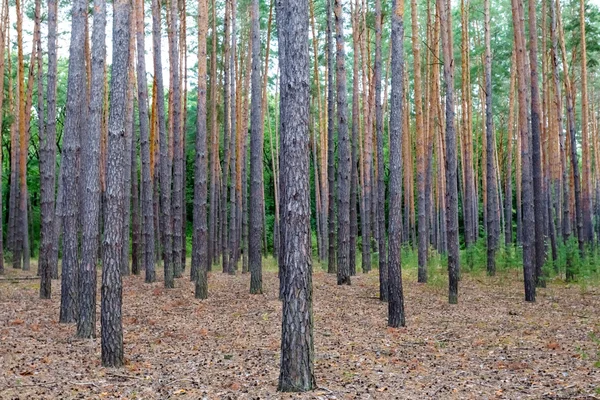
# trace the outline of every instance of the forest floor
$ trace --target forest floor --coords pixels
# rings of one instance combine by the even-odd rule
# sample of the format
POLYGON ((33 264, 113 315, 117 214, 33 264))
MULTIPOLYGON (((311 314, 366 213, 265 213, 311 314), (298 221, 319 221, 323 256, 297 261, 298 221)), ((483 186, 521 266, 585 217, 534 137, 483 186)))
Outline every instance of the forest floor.
POLYGON ((281 305, 277 298, 279 281, 272 267, 264 273, 264 295, 248 295, 249 275, 228 276, 216 271, 210 274, 208 301, 194 300, 193 287, 187 277, 177 280, 175 289, 164 290, 162 280, 148 286, 140 276, 124 277, 123 323, 126 366, 119 370, 100 367, 100 339, 81 340, 74 337, 75 325, 57 323, 60 300, 59 281, 53 281, 53 300, 39 301, 37 280, 5 280, 12 277, 35 274, 8 268, 0 283, 0 399, 78 399, 103 398, 154 399, 281 399, 600 399, 600 288, 554 282, 539 291, 536 304, 524 302, 521 275, 517 270, 503 271, 492 279, 480 274, 465 274, 460 284, 460 305, 447 305, 445 280, 440 268, 428 285, 417 284, 415 269, 404 270, 404 289, 407 318, 407 328, 387 329, 387 306, 378 300, 378 270, 352 277, 352 286, 336 286, 336 278, 316 268, 313 279, 314 302, 315 375, 319 389, 307 394, 281 394, 276 391, 279 367, 281 305))

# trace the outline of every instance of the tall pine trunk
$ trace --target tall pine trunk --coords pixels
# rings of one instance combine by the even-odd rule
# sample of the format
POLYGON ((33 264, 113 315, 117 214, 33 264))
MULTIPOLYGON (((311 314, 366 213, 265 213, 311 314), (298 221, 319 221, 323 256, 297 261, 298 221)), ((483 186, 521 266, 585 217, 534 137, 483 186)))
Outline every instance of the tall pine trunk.
POLYGON ((405 326, 404 302, 402 285, 401 266, 401 240, 402 220, 401 209, 402 187, 402 144, 404 109, 403 105, 404 97, 403 89, 404 65, 404 57, 403 38, 404 34, 403 17, 403 5, 400 0, 395 0, 392 14, 391 51, 392 83, 391 87, 390 116, 390 188, 389 253, 388 274, 389 272, 388 326, 393 327, 405 326))
POLYGON ((82 170, 82 177, 85 188, 82 201, 86 204, 85 208, 86 212, 81 216, 83 234, 80 270, 79 317, 77 321, 77 336, 84 338, 94 337, 96 333, 96 290, 100 205, 100 155, 101 121, 103 113, 104 89, 104 74, 106 50, 105 38, 106 24, 106 0, 94 0, 94 22, 92 34, 92 53, 91 88, 88 112, 87 128, 82 137, 82 161, 85 166, 82 170))
POLYGON ((456 304, 458 300, 459 253, 458 216, 457 164, 457 149, 455 125, 454 96, 454 63, 452 39, 452 27, 450 13, 450 0, 437 0, 439 4, 439 9, 441 25, 441 36, 444 64, 444 78, 446 97, 446 124, 445 128, 446 146, 446 174, 447 224, 448 256, 449 290, 449 304, 456 304))
POLYGON ((84 54, 86 9, 87 2, 81 0, 77 0, 73 3, 71 37, 67 91, 67 98, 65 123, 63 133, 63 142, 61 158, 61 177, 64 194, 62 200, 61 211, 63 230, 61 297, 60 322, 75 322, 78 312, 77 308, 78 278, 78 212, 78 175, 77 156, 80 146, 80 134, 86 120, 86 91, 87 87, 84 54))
POLYGON ((113 48, 110 90, 111 95, 108 128, 106 179, 106 204, 105 225, 102 259, 103 268, 101 298, 101 343, 102 365, 106 367, 120 367, 124 364, 122 314, 122 279, 120 270, 124 204, 124 175, 126 139, 125 134, 125 114, 130 62, 130 23, 131 3, 127 0, 115 0, 113 15, 113 48))

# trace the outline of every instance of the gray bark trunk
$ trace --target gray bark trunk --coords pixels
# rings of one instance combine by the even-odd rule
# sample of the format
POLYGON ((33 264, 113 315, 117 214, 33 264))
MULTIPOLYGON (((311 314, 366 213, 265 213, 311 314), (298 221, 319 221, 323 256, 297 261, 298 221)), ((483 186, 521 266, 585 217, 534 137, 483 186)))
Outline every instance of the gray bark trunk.
POLYGON ((277 6, 277 19, 279 36, 281 79, 281 114, 282 118, 281 145, 281 184, 286 189, 281 192, 282 208, 286 210, 281 223, 285 226, 282 239, 286 243, 282 246, 283 254, 284 286, 282 322, 281 358, 278 390, 286 392, 311 390, 316 386, 313 363, 314 352, 313 337, 312 296, 312 277, 310 231, 309 145, 308 121, 309 117, 309 42, 308 38, 309 16, 308 0, 281 0, 281 4, 277 6))
POLYGON ((92 65, 90 102, 88 109, 88 124, 83 136, 82 161, 86 168, 82 168, 82 177, 84 185, 83 200, 86 212, 81 216, 83 234, 80 270, 79 317, 77 323, 77 336, 84 338, 96 337, 96 277, 97 273, 100 199, 100 156, 101 120, 103 115, 105 58, 106 52, 105 38, 106 22, 106 0, 94 0, 94 22, 92 34, 92 65))
POLYGON ((130 22, 131 4, 129 0, 115 0, 113 4, 113 59, 110 89, 111 94, 108 129, 106 180, 106 211, 102 261, 103 265, 101 299, 101 343, 102 365, 106 367, 120 367, 124 364, 122 317, 122 280, 120 269, 123 225, 125 158, 130 155, 125 153, 126 142, 125 133, 125 114, 128 83, 129 78, 128 73, 130 57, 130 22))

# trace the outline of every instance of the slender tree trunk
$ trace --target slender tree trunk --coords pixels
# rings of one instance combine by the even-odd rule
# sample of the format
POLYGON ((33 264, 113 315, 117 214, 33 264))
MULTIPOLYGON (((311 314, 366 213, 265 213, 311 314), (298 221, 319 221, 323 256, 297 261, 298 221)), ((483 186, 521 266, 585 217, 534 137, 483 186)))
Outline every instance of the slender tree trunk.
POLYGON ((485 121, 486 149, 487 201, 487 271, 490 276, 495 275, 496 269, 495 257, 500 225, 497 218, 498 202, 498 192, 496 176, 495 153, 495 143, 493 127, 492 94, 491 42, 490 23, 490 0, 484 0, 484 19, 485 41, 485 65, 484 69, 485 81, 485 121))
MULTIPOLYGON (((161 218, 160 223, 164 237, 163 242, 164 284, 166 288, 174 288, 173 273, 172 245, 173 235, 173 227, 171 215, 171 184, 172 170, 169 158, 167 131, 165 118, 164 101, 164 90, 162 74, 161 37, 160 5, 159 0, 152 0, 152 14, 153 18, 152 27, 154 62, 154 69, 156 88, 155 94, 157 99, 157 104, 156 108, 158 124, 158 129, 160 144, 160 198, 161 218)), ((146 282, 149 283, 155 281, 155 274, 148 270, 149 266, 146 262, 149 256, 146 249, 144 251, 144 259, 146 274, 146 282)), ((142 188, 142 209, 144 206, 144 188, 142 188)), ((146 246, 146 238, 144 238, 144 246, 146 246)))
POLYGON ((564 77, 566 104, 568 127, 567 131, 569 140, 568 147, 570 150, 572 184, 574 201, 570 201, 574 206, 576 230, 580 255, 583 256, 584 252, 584 240, 582 214, 581 185, 579 175, 578 158, 575 133, 576 135, 575 120, 574 91, 570 77, 566 68, 567 64, 567 52, 566 54, 564 35, 560 13, 559 5, 557 2, 557 13, 559 36, 562 53, 563 66, 564 70, 564 77))
POLYGON ((426 189, 426 155, 427 143, 423 120, 422 84, 421 75, 421 64, 420 43, 416 0, 411 0, 411 12, 412 38, 414 73, 414 96, 417 144, 416 142, 417 156, 417 179, 418 193, 417 198, 418 206, 418 282, 424 283, 427 282, 427 262, 428 240, 427 208, 425 195, 426 189))
POLYGON ((229 182, 230 160, 230 146, 229 141, 231 136, 230 117, 230 104, 231 100, 230 91, 230 60, 229 56, 230 48, 230 30, 229 26, 230 16, 230 5, 231 0, 226 0, 224 28, 223 55, 223 63, 224 67, 223 76, 224 106, 223 120, 224 132, 223 149, 224 155, 222 167, 221 206, 221 240, 222 270, 224 274, 229 272, 228 226, 228 204, 229 182))
MULTIPOLYGON (((139 136, 135 135, 135 128, 133 131, 133 141, 131 151, 131 158, 132 162, 131 167, 132 183, 131 198, 132 220, 132 263, 131 270, 134 275, 139 275, 141 271, 141 266, 143 262, 142 251, 144 251, 142 244, 142 239, 140 211, 140 178, 139 173, 137 151, 139 140, 139 136)), ((138 98, 138 108, 139 106, 139 96, 138 98)))
POLYGON ((177 11, 177 0, 170 0, 170 12, 166 14, 170 16, 169 48, 170 70, 172 80, 171 84, 173 89, 171 99, 170 112, 172 109, 172 127, 171 136, 173 140, 173 181, 172 204, 173 234, 173 247, 172 251, 173 269, 173 273, 176 278, 181 277, 183 269, 182 260, 182 249, 185 244, 182 234, 183 181, 183 163, 184 163, 182 142, 183 136, 181 122, 181 97, 179 61, 179 45, 178 41, 179 15, 177 11))
POLYGON ((218 184, 219 134, 217 120, 217 84, 218 80, 217 71, 217 41, 216 18, 216 1, 212 0, 212 43, 211 64, 210 81, 211 85, 210 89, 211 105, 211 147, 210 152, 211 164, 210 207, 209 242, 208 257, 209 261, 208 270, 212 270, 212 265, 215 261, 218 253, 217 242, 217 227, 218 217, 217 209, 218 195, 217 197, 218 184))
MULTIPOLYGON (((136 64, 137 74, 137 89, 140 135, 140 146, 142 169, 141 202, 143 246, 142 257, 143 268, 145 272, 145 282, 150 283, 156 281, 155 262, 155 242, 153 196, 154 189, 151 173, 151 148, 149 126, 147 81, 146 77, 144 19, 144 4, 142 0, 136 0, 136 28, 137 60, 136 64)), ((161 117, 160 109, 164 107, 161 94, 162 88, 157 89, 159 121, 161 117)), ((165 287, 173 287, 167 285, 167 263, 165 260, 165 287)), ((155 57, 160 56, 160 49, 157 54, 157 43, 154 44, 155 57)), ((155 59, 155 70, 160 67, 155 59)), ((157 78, 157 86, 162 85, 157 78)), ((159 32, 153 35, 161 35, 159 27, 159 32)), ((165 236, 169 235, 168 227, 165 236)), ((160 36, 158 40, 160 46, 160 36)), ((170 191, 167 190, 168 196, 170 191)))
POLYGON ((229 163, 230 169, 229 173, 231 177, 230 193, 230 222, 228 234, 228 251, 227 256, 229 259, 229 267, 227 272, 230 274, 235 274, 237 270, 237 261, 235 256, 237 247, 237 196, 236 192, 237 188, 237 125, 236 102, 236 58, 237 42, 236 25, 237 13, 236 0, 230 0, 231 24, 231 47, 229 55, 230 91, 230 128, 231 132, 230 149, 230 156, 231 158, 229 163))
POLYGON ((106 182, 106 214, 102 261, 103 266, 102 283, 101 332, 102 365, 106 367, 120 367, 124 364, 122 317, 122 280, 119 267, 121 256, 124 198, 124 164, 126 139, 124 135, 125 129, 125 113, 128 82, 128 72, 130 61, 130 52, 129 48, 131 3, 127 0, 116 0, 114 4, 113 19, 113 44, 112 69, 110 91, 111 95, 108 134, 106 182))
POLYGON ((86 2, 82 0, 76 0, 73 5, 69 69, 65 125, 63 132, 63 144, 61 158, 61 176, 64 193, 62 203, 63 244, 60 322, 75 322, 78 314, 77 301, 79 284, 78 279, 79 266, 78 261, 78 223, 78 186, 77 156, 80 146, 80 139, 79 135, 86 120, 86 78, 84 54, 86 7, 86 2))
POLYGON ((404 57, 403 38, 404 34, 403 17, 403 4, 398 0, 394 0, 392 19, 391 46, 391 58, 392 78, 390 109, 390 188, 389 253, 388 269, 389 277, 388 326, 393 327, 405 326, 404 303, 401 270, 401 240, 402 220, 401 209, 402 187, 402 144, 404 109, 403 105, 404 95, 403 91, 404 57))
POLYGON ((351 162, 350 139, 348 132, 347 117, 347 101, 343 21, 341 0, 336 0, 334 9, 336 32, 336 63, 337 105, 338 151, 339 160, 337 182, 338 186, 337 233, 337 285, 350 284, 349 263, 349 252, 350 224, 349 218, 351 162))
POLYGON ((458 207, 456 137, 454 121, 455 116, 454 105, 454 60, 452 52, 452 27, 450 13, 450 1, 444 0, 438 0, 441 25, 441 38, 444 62, 444 77, 446 97, 446 176, 447 220, 448 258, 449 288, 449 304, 456 304, 458 300, 459 253, 458 219, 458 207))
POLYGON ((327 105, 328 149, 328 173, 328 237, 328 273, 335 273, 337 270, 336 263, 335 240, 335 166, 334 117, 334 106, 335 102, 334 93, 334 77, 333 26, 331 5, 333 0, 327 0, 326 10, 327 16, 327 39, 326 43, 327 49, 327 72, 328 76, 327 80, 328 86, 327 105))
MULTIPOLYGON (((40 195, 40 210, 41 216, 40 237, 40 246, 38 262, 41 277, 40 292, 40 298, 50 299, 51 295, 51 283, 53 268, 51 264, 52 245, 54 240, 54 224, 56 173, 56 93, 57 59, 56 48, 57 2, 53 0, 48 0, 48 55, 47 92, 46 96, 47 106, 47 118, 40 135, 40 172, 41 176, 40 195)), ((38 91, 42 87, 39 82, 38 91)), ((40 65, 42 55, 40 50, 40 65)), ((44 96, 38 92, 38 96, 44 96)))
POLYGON ((252 55, 252 70, 251 117, 251 135, 250 176, 251 182, 249 204, 250 220, 249 229, 249 268, 251 273, 250 292, 254 294, 262 293, 262 256, 261 251, 263 198, 262 194, 263 180, 263 130, 262 99, 260 50, 259 0, 253 0, 251 4, 251 33, 252 55))
POLYGON ((207 161, 206 96, 207 72, 206 39, 208 27, 208 9, 207 0, 199 0, 198 5, 198 91, 197 118, 197 129, 195 147, 194 196, 194 210, 193 214, 194 220, 192 260, 191 270, 195 280, 195 298, 206 299, 208 295, 208 286, 207 273, 210 260, 208 256, 207 227, 207 215, 206 211, 207 195, 207 161))
POLYGON ((88 109, 87 128, 82 137, 82 161, 85 166, 82 170, 82 177, 85 189, 82 201, 86 204, 85 208, 86 212, 81 216, 83 235, 81 254, 79 293, 79 317, 77 321, 77 336, 83 338, 95 337, 96 331, 96 290, 100 203, 100 148, 102 109, 104 98, 104 75, 106 48, 105 42, 106 18, 106 5, 105 0, 94 0, 94 22, 92 34, 92 58, 90 103, 88 109))
POLYGON ((516 53, 514 50, 511 59, 511 73, 509 99, 509 115, 507 131, 507 154, 505 172, 505 202, 504 206, 505 220, 504 218, 505 226, 504 230, 505 236, 505 246, 509 246, 513 244, 512 225, 512 201, 513 197, 512 190, 512 170, 513 148, 514 116, 516 112, 515 109, 516 65, 516 53))
POLYGON ((531 111, 532 167, 535 223, 535 275, 536 285, 540 287, 545 287, 545 281, 542 270, 545 259, 545 246, 544 238, 545 232, 544 225, 545 196, 542 185, 541 142, 541 112, 537 64, 537 39, 538 35, 537 28, 536 0, 528 0, 529 6, 529 46, 531 86, 531 111))
POLYGON ((591 195, 591 168, 589 122, 588 102, 587 67, 586 30, 585 12, 586 14, 585 0, 580 0, 579 5, 580 42, 581 62, 581 135, 582 141, 581 145, 582 151, 582 211, 583 233, 584 240, 588 243, 592 243, 593 239, 591 195))
POLYGON ((531 140, 528 107, 528 98, 527 83, 525 78, 527 71, 525 55, 524 18, 523 4, 521 0, 512 0, 512 9, 515 44, 515 48, 517 55, 517 73, 519 77, 518 93, 519 97, 519 135, 521 139, 521 166, 522 212, 522 228, 523 262, 525 289, 525 300, 531 302, 535 301, 535 223, 533 191, 531 140))

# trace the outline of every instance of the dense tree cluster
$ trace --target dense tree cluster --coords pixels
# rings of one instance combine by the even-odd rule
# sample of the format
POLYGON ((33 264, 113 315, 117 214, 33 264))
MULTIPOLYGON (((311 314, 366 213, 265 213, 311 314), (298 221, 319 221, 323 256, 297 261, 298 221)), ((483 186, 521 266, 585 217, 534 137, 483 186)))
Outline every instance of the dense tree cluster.
POLYGON ((218 263, 225 274, 250 273, 249 293, 262 294, 262 257, 270 254, 278 260, 283 315, 279 390, 304 391, 316 387, 313 364, 312 269, 323 264, 340 285, 350 285, 352 276, 378 267, 380 299, 389 303, 388 326, 405 326, 401 254, 416 250, 419 282, 427 283, 432 254, 442 254, 447 261, 449 303, 458 303, 461 267, 473 268, 478 248, 484 246, 487 274, 495 275, 498 260, 513 255, 513 263, 523 265, 525 301, 536 301, 536 288, 544 287, 550 273, 577 280, 584 265, 593 265, 600 236, 600 111, 596 105, 599 93, 600 10, 584 0, 478 0, 394 1, 392 5, 378 0, 200 0, 196 3, 179 0, 76 0, 69 4, 52 0, 0 1, 0 46, 1 172, 5 172, 0 199, 0 275, 8 258, 14 268, 29 270, 31 257, 37 258, 41 299, 51 298, 53 280, 61 278, 60 323, 77 323, 77 337, 96 336, 97 270, 101 267, 101 312, 102 364, 123 366, 122 275, 144 273, 147 284, 157 281, 157 267, 164 270, 164 288, 174 288, 188 267, 198 300, 209 297, 209 274, 218 263), (107 47, 107 21, 113 32, 107 47), (58 35, 64 23, 69 35, 58 35))

